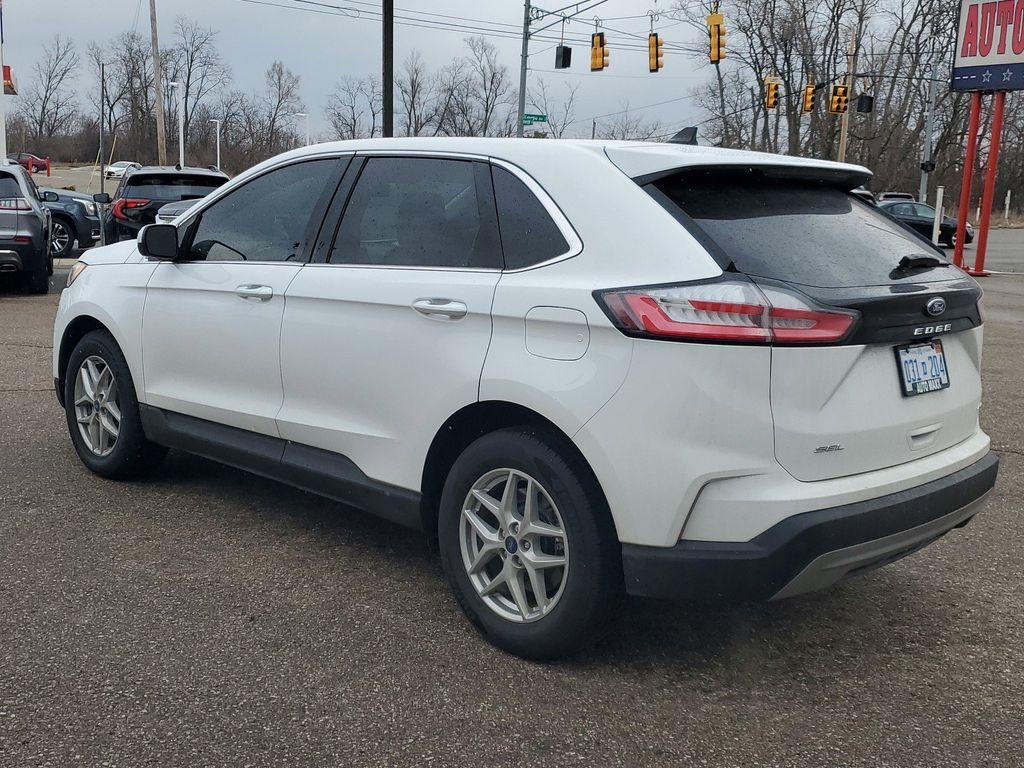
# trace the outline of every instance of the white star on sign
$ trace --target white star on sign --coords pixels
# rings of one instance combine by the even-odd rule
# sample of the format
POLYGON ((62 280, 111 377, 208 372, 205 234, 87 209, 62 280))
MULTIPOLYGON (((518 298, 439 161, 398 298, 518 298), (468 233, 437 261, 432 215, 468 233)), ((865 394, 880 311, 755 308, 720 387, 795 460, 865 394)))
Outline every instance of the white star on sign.
POLYGON ((1013 75, 1013 71, 1009 68, 1002 73, 1003 82, 1010 81, 1013 75))
POLYGON ((983 73, 982 80, 983 82, 987 82, 991 81, 992 77, 992 73, 989 71, 985 71, 987 72, 983 73))

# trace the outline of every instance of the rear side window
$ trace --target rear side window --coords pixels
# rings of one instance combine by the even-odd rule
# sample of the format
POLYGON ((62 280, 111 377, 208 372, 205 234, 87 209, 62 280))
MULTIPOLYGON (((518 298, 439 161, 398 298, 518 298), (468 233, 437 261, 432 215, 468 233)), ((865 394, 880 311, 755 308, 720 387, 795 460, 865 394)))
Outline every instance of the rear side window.
POLYGON ((24 195, 16 179, 8 175, 0 175, 0 199, 23 198, 24 195))
POLYGON ((188 199, 202 198, 225 183, 226 180, 218 177, 158 175, 151 176, 134 174, 124 182, 124 197, 161 200, 172 202, 188 199))
POLYGON ((755 276, 820 287, 847 287, 884 284, 913 277, 894 270, 903 256, 936 255, 917 236, 850 193, 814 182, 767 178, 759 174, 724 175, 719 171, 680 174, 652 183, 665 197, 652 193, 664 205, 676 206, 700 240, 709 241, 739 271, 755 276))
POLYGON ((500 167, 492 166, 492 175, 506 269, 518 269, 541 263, 566 253, 569 247, 564 237, 542 204, 523 182, 510 172, 500 167))
POLYGON ((493 206, 488 195, 476 184, 481 172, 486 173, 486 166, 471 161, 406 157, 368 158, 345 210, 330 259, 332 263, 386 266, 457 268, 500 268, 500 255, 495 230, 493 206))

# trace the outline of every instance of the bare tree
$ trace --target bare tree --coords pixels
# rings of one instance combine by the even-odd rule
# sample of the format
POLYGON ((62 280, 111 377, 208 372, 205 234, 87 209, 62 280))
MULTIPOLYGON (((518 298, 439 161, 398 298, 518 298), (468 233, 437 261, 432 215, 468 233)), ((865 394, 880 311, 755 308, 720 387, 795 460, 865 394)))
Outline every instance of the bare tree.
POLYGON ((534 90, 529 92, 528 101, 530 108, 546 115, 548 130, 553 138, 562 138, 575 121, 575 103, 579 85, 566 83, 567 96, 560 103, 555 101, 550 94, 546 80, 540 79, 534 90))
POLYGON ((267 149, 269 154, 284 148, 294 136, 294 113, 305 111, 299 93, 300 77, 286 68, 281 61, 275 61, 265 73, 266 88, 262 101, 262 114, 258 123, 262 123, 263 146, 267 149))
POLYGON ((33 66, 33 77, 21 96, 21 110, 35 138, 46 138, 65 133, 72 127, 78 112, 76 95, 72 86, 80 61, 72 39, 57 35, 43 47, 43 57, 33 66))
POLYGON ((336 137, 342 139, 351 139, 363 137, 375 137, 378 133, 378 127, 382 112, 382 95, 379 81, 374 76, 363 79, 345 78, 337 84, 328 99, 324 112, 336 137))
MULTIPOLYGON (((203 28, 199 24, 184 17, 178 17, 176 21, 176 41, 173 47, 162 53, 163 67, 167 80, 181 83, 181 93, 179 97, 183 99, 184 139, 188 144, 193 121, 193 113, 216 92, 230 83, 230 69, 224 62, 216 45, 217 32, 209 28, 203 28)), ((169 115, 175 114, 172 110, 165 113, 169 115)))
POLYGON ((439 100, 442 106, 439 113, 437 132, 455 136, 471 136, 512 135, 514 127, 516 91, 512 88, 508 68, 499 62, 497 50, 492 43, 481 37, 466 38, 469 55, 457 59, 442 70, 439 82, 439 100))
POLYGON ((667 132, 661 122, 656 120, 646 120, 641 116, 631 112, 627 103, 623 107, 622 111, 615 115, 614 114, 608 122, 598 123, 597 130, 597 136, 602 139, 621 140, 649 140, 662 137, 667 132))
POLYGON ((408 136, 418 136, 437 120, 438 114, 437 87, 434 79, 430 76, 419 52, 414 50, 407 56, 398 75, 396 82, 403 111, 404 133, 408 136))

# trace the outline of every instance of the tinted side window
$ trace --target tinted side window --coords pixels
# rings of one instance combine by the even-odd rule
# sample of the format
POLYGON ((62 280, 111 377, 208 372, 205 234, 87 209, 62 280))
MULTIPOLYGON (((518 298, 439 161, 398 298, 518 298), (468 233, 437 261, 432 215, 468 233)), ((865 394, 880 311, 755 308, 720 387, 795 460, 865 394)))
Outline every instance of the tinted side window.
POLYGON ((492 175, 506 269, 516 269, 543 262, 563 254, 569 250, 568 244, 542 204, 523 182, 510 172, 500 167, 492 166, 492 175))
POLYGON ((500 260, 493 224, 493 205, 477 184, 477 163, 470 161, 412 157, 402 158, 380 157, 367 160, 344 213, 330 258, 333 263, 400 266, 480 268, 499 268, 500 260))
POLYGON ((301 258, 304 250, 306 231, 317 205, 338 165, 337 159, 325 159, 294 164, 262 175, 227 194, 203 212, 192 239, 191 256, 194 260, 225 261, 293 261, 301 258))

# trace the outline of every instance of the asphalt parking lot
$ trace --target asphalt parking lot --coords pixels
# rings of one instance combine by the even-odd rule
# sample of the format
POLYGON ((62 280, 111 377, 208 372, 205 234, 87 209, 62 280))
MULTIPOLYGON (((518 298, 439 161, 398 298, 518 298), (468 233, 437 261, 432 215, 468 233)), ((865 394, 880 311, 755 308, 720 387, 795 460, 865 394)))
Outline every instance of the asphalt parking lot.
MULTIPOLYGON (((606 637, 579 659, 548 665, 523 662, 489 647, 463 620, 434 559, 415 535, 319 498, 201 459, 173 453, 154 478, 119 485, 90 475, 75 457, 51 386, 51 327, 58 294, 31 298, 0 287, 0 714, 0 766, 499 765, 1016 766, 1022 763, 1020 736, 1024 713, 1024 536, 1021 521, 1024 485, 1024 276, 985 278, 987 317, 982 420, 1002 461, 999 482, 981 516, 920 553, 823 593, 773 604, 729 607, 632 601, 606 637)), ((1000 238, 1000 269, 1024 271, 1024 231, 1000 238)))

